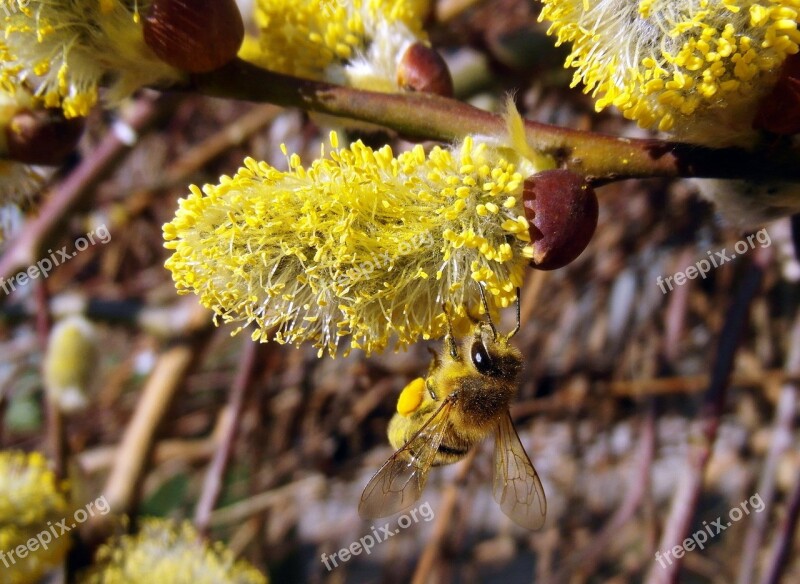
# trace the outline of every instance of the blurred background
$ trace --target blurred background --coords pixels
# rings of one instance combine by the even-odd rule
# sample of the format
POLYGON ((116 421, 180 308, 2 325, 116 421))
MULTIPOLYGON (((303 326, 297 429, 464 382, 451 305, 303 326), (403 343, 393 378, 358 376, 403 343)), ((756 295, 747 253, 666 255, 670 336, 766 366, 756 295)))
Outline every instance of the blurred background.
MULTIPOLYGON (((656 557, 670 533, 697 532, 748 500, 752 511, 683 557, 679 582, 800 582, 800 562, 791 536, 796 528, 800 466, 796 427, 800 357, 800 276, 789 218, 771 224, 747 251, 707 274, 665 291, 656 283, 726 248, 729 255, 744 233, 723 223, 690 181, 636 180, 600 187, 600 223, 590 247, 572 264, 555 272, 530 272, 521 294, 522 329, 514 341, 524 355, 524 371, 512 415, 549 500, 546 527, 531 533, 514 525, 491 498, 492 446, 490 439, 461 463, 432 471, 415 520, 361 520, 356 512, 362 488, 392 452, 385 434, 401 388, 426 372, 435 341, 367 358, 355 350, 348 358, 317 358, 314 348, 251 343, 247 332, 231 337, 232 326, 215 327, 194 296, 178 297, 167 270, 161 230, 192 183, 200 185, 234 173, 246 155, 285 169, 281 143, 310 163, 328 132, 300 111, 196 96, 145 92, 121 114, 136 130, 135 144, 108 161, 99 157, 106 138, 120 128, 117 116, 95 110, 77 154, 40 195, 20 210, 5 209, 9 232, 3 254, 20 253, 35 244, 57 251, 105 225, 111 238, 88 246, 49 274, 3 295, 0 305, 0 443, 3 449, 59 448, 75 491, 88 501, 103 493, 127 504, 135 516, 190 518, 278 582, 504 582, 659 582, 662 572, 656 557), (86 405, 77 414, 49 415, 43 398, 45 349, 55 325, 75 314, 86 317, 94 340, 84 348, 86 405), (323 559, 387 524, 398 533, 329 570, 323 559), (66 207, 63 184, 94 158, 99 172, 82 180, 66 207), (782 579, 767 579, 782 550, 786 559, 782 579), (209 476, 220 478, 219 500, 209 506, 209 476), (142 459, 141 473, 124 465, 142 459)), ((562 68, 565 51, 555 48, 536 19, 538 6, 524 0, 440 0, 430 21, 431 38, 452 69, 458 98, 497 112, 510 91, 526 119, 636 138, 648 135, 612 111, 596 114, 590 99, 568 85, 572 74, 562 68)), ((358 135, 373 146, 391 142, 396 152, 413 146, 390 134, 358 135)), ((514 310, 507 310, 497 328, 513 329, 514 310)))

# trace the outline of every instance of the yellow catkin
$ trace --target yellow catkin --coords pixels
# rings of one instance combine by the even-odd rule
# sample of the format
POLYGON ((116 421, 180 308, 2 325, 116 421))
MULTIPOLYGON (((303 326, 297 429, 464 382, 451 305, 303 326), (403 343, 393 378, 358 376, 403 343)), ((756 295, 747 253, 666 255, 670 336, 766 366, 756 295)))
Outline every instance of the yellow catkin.
POLYGON ((165 246, 173 252, 166 264, 180 293, 193 293, 223 321, 253 325, 252 338, 298 344, 306 341, 333 356, 345 338, 350 340, 345 352, 358 347, 368 353, 385 349, 392 341, 397 349, 419 340, 440 337, 445 329, 442 301, 451 304, 456 325, 465 320, 466 310, 479 306, 477 284, 483 285, 497 307, 512 305, 530 257, 530 238, 521 202, 524 178, 542 169, 509 147, 492 146, 469 138, 450 148, 435 147, 427 155, 420 145, 396 157, 389 146, 374 151, 359 141, 304 166, 292 155, 288 173, 248 158, 234 177, 222 177, 218 185, 192 186, 188 197, 180 200, 175 218, 163 227, 165 246))
MULTIPOLYGON (((19 220, 21 213, 18 205, 34 194, 42 185, 44 181, 44 174, 43 168, 3 159, 0 163, 0 246, 19 229, 19 220)), ((23 111, 35 108, 35 98, 27 90, 20 88, 3 88, 0 83, 0 137, 10 131, 15 131, 10 127, 14 122, 14 116, 23 111)), ((0 157, 8 154, 6 141, 0 138, 0 157)))
POLYGON ((398 61, 411 43, 427 41, 422 25, 430 8, 428 0, 350 0, 343 2, 336 0, 257 0, 255 7, 255 19, 258 30, 257 38, 244 43, 240 56, 275 71, 302 77, 346 84, 359 88, 387 92, 398 91, 398 61))
POLYGON ((557 38, 557 44, 568 43, 573 47, 565 64, 576 69, 572 85, 582 83, 595 99, 597 110, 613 105, 641 126, 670 132, 686 140, 713 145, 750 143, 754 135, 751 124, 758 100, 768 92, 784 59, 797 52, 800 39, 797 23, 800 0, 775 0, 768 2, 749 0, 603 0, 589 3, 579 0, 546 0, 539 19, 551 22, 548 32, 557 38))
POLYGON ((88 403, 87 393, 93 374, 96 370, 97 342, 93 325, 81 315, 72 315, 58 322, 53 328, 50 334, 43 364, 43 379, 48 398, 66 412, 74 412, 85 408, 88 403))
POLYGON ((0 567, 3 582, 7 584, 25 584, 36 582, 49 571, 62 563, 70 546, 70 537, 66 534, 60 537, 52 537, 49 526, 69 517, 70 507, 64 494, 65 489, 48 467, 46 460, 41 453, 0 452, 0 551, 5 554, 0 567), (29 539, 36 537, 40 532, 47 532, 50 540, 46 548, 38 545, 32 552, 28 546, 29 539), (20 556, 18 548, 26 550, 25 557, 20 556))
POLYGON ((231 551, 220 543, 207 544, 187 521, 178 525, 163 519, 146 519, 142 523, 138 533, 118 538, 99 549, 94 566, 79 578, 79 584, 149 584, 153 583, 176 584, 267 584, 267 577, 245 561, 236 559, 231 551))
POLYGON ((4 33, 0 40, 0 86, 7 88, 30 87, 44 106, 62 108, 67 117, 86 116, 97 101, 99 84, 109 85, 108 100, 115 103, 143 86, 178 81, 183 74, 161 61, 145 44, 136 9, 144 10, 149 3, 144 0, 134 3, 117 0, 90 1, 58 0, 0 0, 3 15, 4 33))

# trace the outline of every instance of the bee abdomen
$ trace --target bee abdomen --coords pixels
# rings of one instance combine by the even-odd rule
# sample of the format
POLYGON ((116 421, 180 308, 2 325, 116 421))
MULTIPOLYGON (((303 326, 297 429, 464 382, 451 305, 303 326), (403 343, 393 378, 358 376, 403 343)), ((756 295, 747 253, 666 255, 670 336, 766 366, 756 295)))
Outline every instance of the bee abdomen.
POLYGON ((444 444, 440 444, 438 448, 438 452, 442 454, 462 457, 468 453, 468 449, 464 448, 452 447, 444 444))
POLYGON ((437 450, 437 454, 432 465, 437 466, 451 464, 461 460, 468 452, 469 448, 461 448, 444 444, 440 444, 437 450))

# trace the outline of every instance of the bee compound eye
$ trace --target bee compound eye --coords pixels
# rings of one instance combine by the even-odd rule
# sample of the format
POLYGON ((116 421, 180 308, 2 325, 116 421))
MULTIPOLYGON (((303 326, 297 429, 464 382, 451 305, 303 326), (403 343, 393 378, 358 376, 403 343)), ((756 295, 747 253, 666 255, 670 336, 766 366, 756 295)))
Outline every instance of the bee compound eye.
POLYGON ((476 341, 472 344, 471 351, 471 358, 474 365, 478 372, 485 375, 490 375, 494 373, 495 369, 495 364, 482 342, 476 341))

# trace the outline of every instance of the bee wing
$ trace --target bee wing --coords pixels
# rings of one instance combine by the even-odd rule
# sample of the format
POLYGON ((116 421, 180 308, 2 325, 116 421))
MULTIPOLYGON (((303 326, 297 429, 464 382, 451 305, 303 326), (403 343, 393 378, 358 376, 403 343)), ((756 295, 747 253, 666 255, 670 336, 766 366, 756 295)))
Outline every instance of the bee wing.
POLYGON ((362 494, 359 506, 359 516, 366 518, 376 518, 388 516, 406 508, 419 499, 426 483, 427 476, 447 428, 448 418, 454 400, 447 398, 442 404, 413 436, 383 464, 366 486, 362 494))
POLYGON ((495 463, 493 493, 503 512, 517 524, 528 529, 539 529, 544 524, 546 512, 546 502, 543 486, 521 442, 514 426, 509 411, 499 419, 495 437, 495 463))

